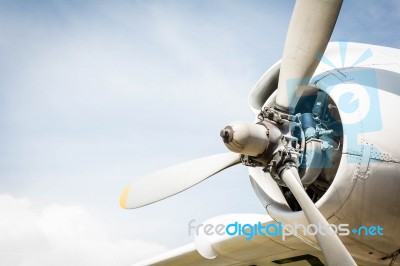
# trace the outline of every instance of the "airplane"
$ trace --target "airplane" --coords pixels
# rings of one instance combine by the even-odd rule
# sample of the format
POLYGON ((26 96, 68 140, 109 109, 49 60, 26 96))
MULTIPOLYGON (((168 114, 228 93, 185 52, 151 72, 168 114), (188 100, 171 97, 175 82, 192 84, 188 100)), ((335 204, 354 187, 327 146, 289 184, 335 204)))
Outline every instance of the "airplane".
POLYGON ((210 234, 208 230, 199 230, 192 243, 134 265, 341 265, 400 265, 400 208, 400 152, 396 145, 400 130, 396 122, 397 106, 400 102, 400 49, 350 42, 329 42, 342 4, 342 0, 297 0, 292 15, 281 60, 268 69, 250 93, 249 104, 256 117, 254 122, 235 121, 221 130, 220 137, 230 152, 215 155, 183 163, 154 173, 135 181, 122 192, 120 202, 121 208, 134 209, 162 200, 185 190, 229 167, 241 163, 248 168, 251 184, 259 200, 265 208, 267 214, 234 214, 218 216, 204 222, 210 230, 222 225, 226 226, 222 234, 210 234))

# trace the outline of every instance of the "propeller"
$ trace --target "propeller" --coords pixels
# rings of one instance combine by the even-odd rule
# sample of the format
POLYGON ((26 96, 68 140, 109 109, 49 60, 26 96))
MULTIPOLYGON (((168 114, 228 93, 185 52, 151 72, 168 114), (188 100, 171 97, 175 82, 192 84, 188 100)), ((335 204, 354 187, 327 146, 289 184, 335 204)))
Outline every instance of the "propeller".
POLYGON ((295 107, 319 62, 319 58, 325 50, 333 30, 342 4, 342 0, 297 0, 290 23, 283 54, 274 109, 264 106, 259 117, 260 121, 255 124, 240 122, 235 122, 221 130, 221 136, 226 146, 232 153, 219 154, 192 161, 162 170, 138 180, 124 190, 121 197, 120 204, 122 208, 136 208, 156 202, 181 192, 193 186, 215 174, 242 161, 247 166, 259 166, 268 167, 271 173, 288 187, 300 205, 309 223, 319 226, 325 233, 320 230, 316 233, 316 238, 329 265, 356 265, 352 257, 326 220, 304 190, 297 168, 301 153, 296 144, 292 145, 295 138, 291 136, 294 116, 295 107))
POLYGON ((235 153, 225 153, 206 157, 167 168, 146 176, 134 182, 125 188, 120 199, 120 207, 129 209, 138 208, 161 200, 174 195, 187 189, 203 181, 209 177, 223 170, 240 162, 240 155, 235 153))
POLYGON ((302 208, 309 223, 317 226, 319 230, 315 236, 321 248, 321 250, 329 266, 357 265, 339 238, 321 213, 311 200, 304 189, 296 168, 287 168, 283 170, 281 177, 282 179, 291 191, 302 208))
POLYGON ((320 57, 325 51, 337 19, 343 0, 297 0, 294 9, 289 26, 284 48, 284 52, 282 58, 278 84, 278 93, 275 104, 275 108, 288 113, 293 113, 298 100, 302 94, 312 75, 318 65, 320 57))

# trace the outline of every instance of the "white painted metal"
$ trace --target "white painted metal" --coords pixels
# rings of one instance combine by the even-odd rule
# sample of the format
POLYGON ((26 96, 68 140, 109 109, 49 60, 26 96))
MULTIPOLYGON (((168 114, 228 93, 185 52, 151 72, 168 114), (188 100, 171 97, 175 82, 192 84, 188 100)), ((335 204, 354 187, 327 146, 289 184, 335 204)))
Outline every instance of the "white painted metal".
MULTIPOLYGON (((301 240, 294 236, 289 236, 284 240, 279 236, 267 236, 257 235, 250 241, 243 235, 237 235, 231 236, 225 235, 221 236, 217 235, 205 235, 201 230, 199 235, 195 237, 195 243, 200 237, 201 241, 201 246, 194 244, 189 244, 156 257, 135 264, 132 266, 174 266, 178 265, 203 266, 211 265, 212 266, 235 265, 241 266, 256 265, 270 266, 277 265, 274 260, 299 256, 307 254, 315 257, 324 262, 322 254, 316 249, 306 244, 301 240), (213 255, 214 259, 206 259, 203 255, 213 255)), ((274 225, 278 225, 272 218, 265 214, 239 213, 235 213, 214 217, 202 222, 202 224, 215 225, 222 224, 226 225, 235 222, 243 224, 254 224, 260 222, 263 226, 274 225)))
POLYGON ((356 264, 348 251, 334 231, 329 225, 329 224, 311 200, 304 189, 299 176, 295 167, 290 169, 284 169, 281 178, 289 188, 302 208, 307 218, 309 223, 314 225, 318 228, 315 236, 323 254, 328 263, 329 266, 341 266, 345 265, 347 266, 356 265, 356 264))
POLYGON ((342 4, 342 0, 297 0, 295 6, 291 19, 285 43, 284 50, 279 77, 278 92, 276 103, 279 107, 293 111, 296 104, 304 89, 315 70, 319 62, 319 57, 323 54, 328 43, 337 19, 342 4))
MULTIPOLYGON (((392 48, 356 43, 330 43, 324 55, 326 60, 319 65, 312 80, 317 87, 330 93, 333 99, 339 100, 341 94, 354 92, 353 84, 365 84, 371 77, 376 80, 376 94, 370 96, 379 99, 378 103, 368 107, 378 111, 379 115, 374 121, 355 121, 359 132, 348 132, 348 127, 345 127, 345 137, 357 133, 357 144, 356 149, 348 151, 348 137, 344 138, 343 152, 335 178, 329 189, 315 205, 331 224, 349 224, 349 228, 356 228, 362 226, 381 225, 385 232, 384 236, 365 237, 352 234, 341 239, 355 259, 364 265, 387 265, 389 261, 380 261, 380 258, 387 256, 400 247, 400 226, 399 213, 400 195, 395 191, 400 191, 400 153, 398 147, 398 138, 400 131, 394 115, 400 102, 400 64, 400 50, 392 48), (354 72, 357 68, 371 70, 371 75, 365 80, 357 80, 354 72), (380 123, 382 127, 378 130, 372 131, 366 130, 370 123, 380 123), (371 153, 367 155, 366 152, 371 145, 379 151, 379 155, 371 153), (340 85, 341 90, 331 88, 339 82, 347 85, 347 91, 346 86, 340 85), (347 77, 347 80, 337 80, 337 77, 347 77), (362 58, 367 53, 371 56, 362 58)), ((282 207, 282 202, 274 197, 265 197, 259 200, 267 207, 268 214, 278 221, 289 224, 299 223, 308 224, 303 211, 297 212, 292 212, 282 207)), ((261 88, 258 83, 248 98, 262 97, 261 88)), ((339 110, 346 123, 353 123, 353 117, 344 110, 339 110)), ((307 236, 306 241, 313 246, 317 243, 314 237, 307 236)), ((273 79, 277 80, 277 75, 264 74, 272 77, 263 84, 274 83, 273 79)), ((272 191, 266 190, 264 194, 272 195, 280 192, 276 189, 272 191)), ((262 107, 253 104, 257 101, 251 100, 252 109, 256 110, 262 107)), ((363 105, 357 112, 360 117, 364 116, 363 105)), ((362 94, 356 94, 360 101, 367 96, 362 94)), ((273 95, 269 98, 274 98, 273 90, 262 94, 273 95)), ((269 104, 274 103, 268 98, 269 104)), ((267 174, 264 178, 271 179, 267 174)), ((268 91, 268 85, 263 88, 268 91)), ((249 175, 255 175, 253 170, 249 175)), ((258 191, 257 195, 263 194, 258 191)))
POLYGON ((257 124, 246 122, 238 121, 230 123, 228 127, 230 127, 232 131, 232 140, 228 142, 224 142, 227 148, 233 152, 252 156, 256 156, 262 154, 268 146, 267 130, 264 126, 257 124))
POLYGON ((135 181, 125 189, 122 194, 120 203, 121 207, 129 209, 141 207, 161 200, 183 191, 191 187, 213 175, 227 168, 240 162, 240 155, 233 153, 225 153, 206 157, 181 164, 161 170, 135 181))

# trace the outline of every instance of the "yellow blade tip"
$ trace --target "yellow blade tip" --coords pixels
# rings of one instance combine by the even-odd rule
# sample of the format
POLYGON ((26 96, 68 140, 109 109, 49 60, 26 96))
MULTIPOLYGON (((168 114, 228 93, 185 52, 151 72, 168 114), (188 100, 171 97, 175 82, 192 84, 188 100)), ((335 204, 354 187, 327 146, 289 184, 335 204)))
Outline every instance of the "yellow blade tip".
POLYGON ((128 186, 124 189, 120 198, 120 204, 121 208, 125 208, 124 209, 126 208, 126 203, 130 188, 130 185, 128 186))

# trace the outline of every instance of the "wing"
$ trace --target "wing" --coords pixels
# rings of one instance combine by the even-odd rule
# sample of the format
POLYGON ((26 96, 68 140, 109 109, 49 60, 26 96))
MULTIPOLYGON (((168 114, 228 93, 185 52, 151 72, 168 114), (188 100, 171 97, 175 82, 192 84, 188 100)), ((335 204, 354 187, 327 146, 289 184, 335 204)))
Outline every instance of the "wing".
POLYGON ((281 264, 296 265, 324 265, 325 261, 321 252, 311 245, 307 244, 295 236, 286 236, 284 240, 281 235, 275 235, 275 231, 280 225, 267 215, 253 214, 230 214, 216 217, 202 223, 202 229, 209 224, 214 226, 223 225, 227 226, 232 225, 228 231, 234 234, 235 228, 239 229, 239 224, 243 230, 245 224, 251 225, 253 229, 247 228, 246 235, 239 235, 240 230, 237 230, 236 235, 206 235, 203 230, 199 230, 200 234, 195 236, 194 243, 189 244, 173 250, 161 255, 136 264, 133 266, 156 265, 170 266, 189 265, 248 265, 277 265, 281 264), (254 226, 262 225, 264 229, 268 227, 269 234, 263 235, 254 232, 254 226), (249 240, 251 234, 253 237, 249 240))

